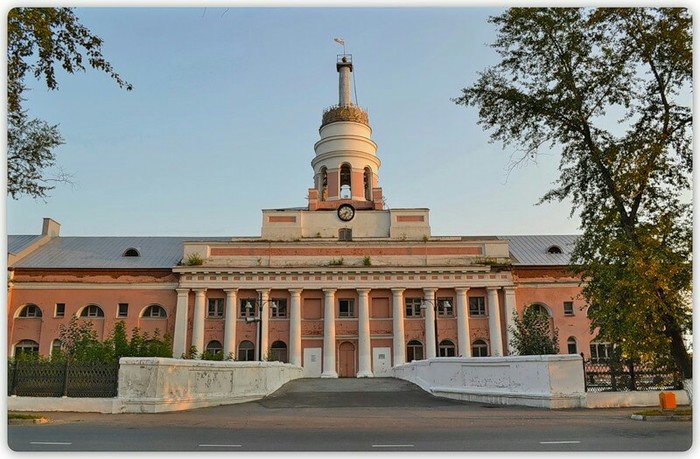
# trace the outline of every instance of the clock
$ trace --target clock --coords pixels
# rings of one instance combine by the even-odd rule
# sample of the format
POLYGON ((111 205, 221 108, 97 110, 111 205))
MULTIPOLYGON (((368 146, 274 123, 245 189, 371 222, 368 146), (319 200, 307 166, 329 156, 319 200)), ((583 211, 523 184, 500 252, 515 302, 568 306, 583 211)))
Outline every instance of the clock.
POLYGON ((344 204, 339 206, 337 210, 337 214, 340 219, 344 221, 348 221, 352 220, 355 214, 355 210, 354 207, 348 204, 344 204))

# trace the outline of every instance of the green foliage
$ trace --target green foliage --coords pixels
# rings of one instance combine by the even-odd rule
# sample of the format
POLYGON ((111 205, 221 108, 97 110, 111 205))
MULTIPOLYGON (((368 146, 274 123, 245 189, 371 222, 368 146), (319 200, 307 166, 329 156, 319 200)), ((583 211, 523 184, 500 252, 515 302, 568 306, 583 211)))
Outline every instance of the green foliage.
POLYGON ((540 202, 569 200, 580 216, 582 232, 571 259, 584 283, 583 295, 590 307, 591 330, 602 339, 618 344, 626 355, 638 357, 671 356, 687 378, 693 374, 689 356, 683 344, 683 334, 691 332, 692 232, 691 185, 692 177, 692 117, 690 91, 692 84, 692 21, 686 8, 514 8, 490 20, 499 30, 492 47, 501 55, 501 62, 481 72, 475 84, 464 89, 455 103, 478 107, 481 126, 491 130, 491 138, 524 153, 515 164, 535 160, 542 146, 561 149, 560 175, 553 189, 546 193, 540 202))
POLYGON ((340 266, 344 265, 344 258, 342 257, 338 259, 333 259, 327 264, 330 266, 340 266))
POLYGON ((191 253, 187 256, 187 265, 193 266, 198 265, 202 265, 204 261, 202 257, 199 253, 195 252, 191 253))
POLYGON ((511 344, 518 355, 534 355, 559 354, 558 341, 558 328, 552 330, 549 317, 536 309, 529 306, 523 313, 522 319, 518 318, 517 310, 513 314, 513 320, 514 326, 510 327, 512 334, 511 344))
POLYGON ((101 50, 102 40, 83 26, 70 8, 29 8, 12 8, 7 15, 7 55, 8 153, 8 194, 16 199, 25 194, 35 198, 44 198, 53 187, 48 183, 53 181, 68 182, 69 178, 64 172, 50 178, 47 171, 55 162, 54 147, 64 144, 57 127, 38 119, 29 119, 22 105, 27 87, 25 80, 29 74, 38 80, 43 79, 48 89, 55 90, 59 87, 54 69, 60 67, 69 74, 85 70, 85 60, 91 68, 107 73, 121 87, 131 91, 132 86, 121 78, 103 56, 101 50))
POLYGON ((372 264, 371 257, 369 256, 365 256, 362 261, 362 264, 365 266, 371 266, 372 264))

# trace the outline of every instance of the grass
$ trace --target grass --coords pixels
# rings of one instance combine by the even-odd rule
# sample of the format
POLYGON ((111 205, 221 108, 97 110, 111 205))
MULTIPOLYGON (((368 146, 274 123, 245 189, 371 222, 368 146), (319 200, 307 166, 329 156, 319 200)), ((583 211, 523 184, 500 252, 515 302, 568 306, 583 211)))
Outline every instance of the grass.
POLYGON ((669 410, 653 409, 637 412, 633 413, 636 415, 649 416, 692 416, 692 408, 676 408, 678 409, 669 410))
POLYGON ((8 412, 8 420, 13 419, 40 419, 44 416, 30 414, 18 413, 8 412))

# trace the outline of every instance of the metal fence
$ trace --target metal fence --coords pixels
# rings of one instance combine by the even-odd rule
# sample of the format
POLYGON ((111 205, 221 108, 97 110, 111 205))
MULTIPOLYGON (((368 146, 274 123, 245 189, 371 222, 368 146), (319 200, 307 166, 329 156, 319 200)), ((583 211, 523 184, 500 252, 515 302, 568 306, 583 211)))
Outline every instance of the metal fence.
POLYGON ((57 362, 23 361, 16 360, 8 365, 8 395, 43 397, 116 397, 118 390, 118 374, 119 366, 118 362, 75 362, 61 361, 57 362))
POLYGON ((584 361, 584 374, 585 388, 587 392, 624 391, 678 390, 683 388, 683 380, 680 372, 671 367, 655 366, 634 362, 630 360, 622 361, 613 360, 596 362, 584 361))

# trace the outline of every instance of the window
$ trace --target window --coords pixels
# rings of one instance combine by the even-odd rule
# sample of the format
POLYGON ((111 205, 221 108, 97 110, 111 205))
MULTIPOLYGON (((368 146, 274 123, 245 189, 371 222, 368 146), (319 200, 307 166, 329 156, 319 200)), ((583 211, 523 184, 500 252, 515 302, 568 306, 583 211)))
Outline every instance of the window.
POLYGON ((37 305, 33 304, 29 304, 24 306, 17 317, 28 318, 42 318, 42 311, 37 305))
POLYGON ((223 318, 224 312, 224 298, 209 298, 208 301, 207 318, 223 318))
POLYGON ((352 229, 348 228, 340 228, 339 231, 339 240, 342 241, 351 241, 352 239, 352 229))
POLYGON ((422 315, 421 310, 421 306, 422 302, 421 298, 405 298, 405 313, 406 317, 419 317, 422 315))
POLYGON ((365 196, 365 200, 372 201, 372 186, 373 182, 371 169, 369 167, 365 167, 363 176, 364 184, 365 196))
POLYGON ((154 304, 147 307, 142 314, 142 317, 147 318, 164 318, 168 316, 164 308, 159 305, 154 304))
POLYGON ((241 318, 249 317, 253 317, 256 315, 257 301, 255 298, 244 298, 240 300, 239 314, 241 318))
POLYGON ((338 317, 354 317, 354 299, 339 299, 339 312, 338 317))
POLYGON ((450 297, 441 297, 437 299, 437 308, 438 316, 443 317, 450 317, 454 316, 454 310, 453 306, 454 300, 450 297))
POLYGON ((453 342, 449 340, 444 340, 439 343, 439 357, 453 357, 456 355, 455 350, 455 346, 453 342))
POLYGON ((118 306, 118 317, 127 317, 128 315, 128 304, 126 303, 119 303, 118 306))
POLYGON ((288 361, 287 346, 284 342, 280 341, 274 341, 271 346, 271 353, 268 360, 277 361, 287 363, 288 361))
POLYGON ((340 171, 340 194, 342 199, 351 198, 352 195, 351 190, 351 168, 349 164, 346 163, 341 166, 340 171))
POLYGON ((412 340, 407 343, 407 363, 415 360, 423 360, 423 346, 421 342, 417 340, 412 340))
POLYGON ((271 316, 274 318, 283 318, 287 317, 287 300, 283 298, 278 299, 272 299, 272 304, 276 305, 276 307, 271 307, 271 316))
POLYGON ((562 249, 559 247, 555 245, 548 247, 547 252, 549 254, 562 254, 562 249))
POLYGON ((58 339, 54 339, 52 342, 51 349, 51 356, 53 356, 61 353, 62 347, 62 341, 58 339))
POLYGON ((125 257, 139 257, 140 255, 138 249, 134 248, 129 248, 124 252, 122 256, 125 257))
POLYGON ((103 311, 99 306, 95 305, 89 305, 82 309, 82 310, 80 314, 80 317, 88 317, 92 318, 99 317, 104 317, 104 313, 103 311))
POLYGON ((213 356, 217 355, 217 354, 221 353, 223 348, 221 342, 220 342, 216 340, 212 340, 207 344, 205 348, 206 352, 213 356))
POLYGON ((472 357, 484 357, 488 356, 488 346, 484 340, 478 339, 480 340, 475 340, 472 344, 472 357))
POLYGON ((534 304, 529 307, 529 308, 535 311, 540 314, 550 317, 549 310, 544 306, 540 304, 534 304))
POLYGON ((19 341, 15 347, 15 358, 23 354, 38 354, 39 350, 39 346, 37 342, 32 340, 23 340, 19 341))
POLYGON ((469 315, 476 317, 486 317, 486 312, 485 297, 480 296, 478 297, 469 297, 469 315))
POLYGON ((567 340, 567 352, 570 354, 578 354, 578 350, 577 343, 575 337, 569 337, 567 340))
POLYGON ((596 342, 591 342, 590 347, 591 363, 599 363, 606 362, 610 359, 612 352, 612 347, 610 343, 596 342))
POLYGON ((63 303, 56 303, 55 308, 55 317, 64 317, 65 315, 65 304, 63 303))
POLYGON ((250 341, 242 341, 239 346, 238 361, 255 361, 255 353, 254 344, 250 341))
POLYGON ((563 303, 564 310, 564 314, 567 316, 573 316, 574 314, 574 309, 573 302, 571 301, 567 301, 563 303))

